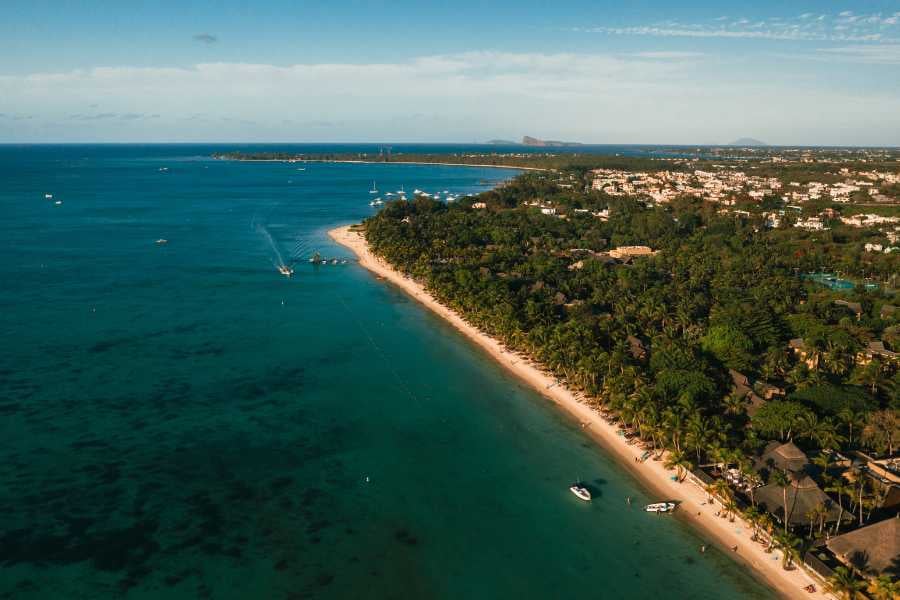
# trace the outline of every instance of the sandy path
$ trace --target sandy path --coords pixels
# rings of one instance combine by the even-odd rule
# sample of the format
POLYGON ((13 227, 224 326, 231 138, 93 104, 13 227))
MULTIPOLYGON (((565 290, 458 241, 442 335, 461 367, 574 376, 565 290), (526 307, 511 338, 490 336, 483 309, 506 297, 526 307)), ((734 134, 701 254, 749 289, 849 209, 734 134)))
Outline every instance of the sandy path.
POLYGON ((750 567, 785 598, 798 599, 823 599, 832 597, 823 592, 821 581, 814 579, 801 567, 788 572, 781 568, 781 552, 765 553, 763 547, 749 539, 752 533, 751 527, 739 518, 734 522, 715 516, 721 506, 707 503, 707 493, 689 481, 681 482, 673 481, 674 471, 665 469, 662 461, 635 462, 644 451, 636 445, 630 447, 624 438, 618 435, 616 426, 606 423, 596 411, 578 400, 577 395, 559 384, 533 364, 504 349, 501 344, 466 322, 456 313, 437 302, 421 285, 399 273, 370 252, 363 237, 346 226, 329 231, 329 235, 338 243, 352 250, 357 256, 362 266, 397 286, 446 320, 513 373, 574 416, 603 447, 617 457, 663 500, 679 500, 678 516, 700 529, 702 534, 727 551, 737 545, 736 559, 750 567), (802 589, 811 583, 815 584, 817 592, 809 593, 802 589))

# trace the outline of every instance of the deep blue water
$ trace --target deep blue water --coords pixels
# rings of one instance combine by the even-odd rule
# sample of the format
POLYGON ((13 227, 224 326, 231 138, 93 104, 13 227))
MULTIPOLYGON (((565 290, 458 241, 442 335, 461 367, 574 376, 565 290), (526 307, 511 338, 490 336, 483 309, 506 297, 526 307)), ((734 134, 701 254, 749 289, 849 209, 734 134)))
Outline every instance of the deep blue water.
POLYGON ((541 397, 512 379, 452 329, 354 264, 318 267, 300 261, 291 280, 276 273, 277 256, 302 258, 317 250, 328 256, 349 256, 327 240, 326 229, 371 215, 369 187, 476 192, 514 174, 510 171, 457 167, 311 164, 231 163, 206 158, 224 146, 0 146, 0 465, 0 598, 550 598, 554 597, 744 599, 770 596, 724 554, 696 551, 702 541, 677 520, 651 517, 636 507, 652 498, 541 397), (587 506, 565 489, 578 476, 590 481, 597 498, 587 506))

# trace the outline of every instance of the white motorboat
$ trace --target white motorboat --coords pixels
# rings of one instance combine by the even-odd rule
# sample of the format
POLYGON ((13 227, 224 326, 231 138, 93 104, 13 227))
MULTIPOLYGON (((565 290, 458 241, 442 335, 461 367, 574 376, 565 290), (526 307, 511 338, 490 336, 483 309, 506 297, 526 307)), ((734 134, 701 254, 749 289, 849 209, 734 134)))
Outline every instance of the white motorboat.
POLYGON ((166 239, 161 238, 155 241, 155 243, 158 245, 163 245, 168 243, 168 240, 166 239))
POLYGON ((644 508, 648 512, 654 512, 658 513, 671 512, 675 510, 676 506, 675 502, 662 502, 658 503, 649 504, 644 508))
POLYGON ((53 198, 53 194, 49 194, 49 193, 44 195, 45 199, 49 199, 48 200, 53 198))
POLYGON ((278 271, 283 275, 287 277, 291 277, 293 275, 294 271, 289 267, 285 265, 279 265, 278 267, 278 271))
POLYGON ((592 497, 589 490, 585 487, 579 483, 575 483, 569 488, 572 493, 580 499, 586 501, 591 501, 592 497))

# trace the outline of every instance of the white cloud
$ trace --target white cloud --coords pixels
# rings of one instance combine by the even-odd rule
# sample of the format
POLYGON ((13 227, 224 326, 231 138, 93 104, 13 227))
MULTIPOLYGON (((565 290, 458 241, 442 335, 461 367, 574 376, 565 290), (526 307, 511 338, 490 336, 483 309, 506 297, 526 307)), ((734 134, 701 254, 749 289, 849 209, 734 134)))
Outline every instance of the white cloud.
POLYGON ((230 140, 304 141, 379 140, 465 141, 524 135, 615 143, 695 143, 705 140, 729 140, 751 133, 773 143, 885 143, 899 136, 898 98, 889 96, 851 97, 828 88, 834 81, 821 81, 816 89, 771 80, 757 81, 737 72, 729 79, 706 57, 695 53, 658 50, 633 54, 523 53, 477 52, 424 56, 401 62, 292 64, 205 63, 187 67, 101 67, 63 72, 0 76, 0 113, 35 115, 29 121, 0 118, 0 141, 27 140, 230 140), (861 114, 846 110, 847 105, 867 106, 861 114), (83 111, 94 104, 103 110, 83 111))
POLYGON ((859 45, 829 48, 821 48, 817 50, 823 56, 827 56, 829 60, 838 59, 848 62, 869 64, 900 65, 900 44, 885 44, 883 45, 859 45))
POLYGON ((676 21, 623 27, 612 27, 574 28, 573 31, 636 36, 712 38, 802 41, 863 42, 891 43, 900 40, 897 26, 900 22, 900 16, 896 13, 886 18, 880 13, 857 15, 848 10, 835 15, 804 13, 795 18, 785 19, 778 17, 752 21, 746 18, 724 19, 720 17, 707 22, 691 23, 681 23, 676 21))

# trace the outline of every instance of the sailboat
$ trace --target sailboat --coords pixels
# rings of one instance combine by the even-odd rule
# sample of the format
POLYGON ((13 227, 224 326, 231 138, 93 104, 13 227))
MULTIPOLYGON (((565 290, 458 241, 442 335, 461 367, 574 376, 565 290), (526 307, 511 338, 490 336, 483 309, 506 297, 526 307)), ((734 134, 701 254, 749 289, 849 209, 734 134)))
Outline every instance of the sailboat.
POLYGON ((369 193, 372 194, 377 194, 378 192, 378 190, 376 186, 376 183, 373 179, 373 185, 371 190, 369 190, 369 193))

